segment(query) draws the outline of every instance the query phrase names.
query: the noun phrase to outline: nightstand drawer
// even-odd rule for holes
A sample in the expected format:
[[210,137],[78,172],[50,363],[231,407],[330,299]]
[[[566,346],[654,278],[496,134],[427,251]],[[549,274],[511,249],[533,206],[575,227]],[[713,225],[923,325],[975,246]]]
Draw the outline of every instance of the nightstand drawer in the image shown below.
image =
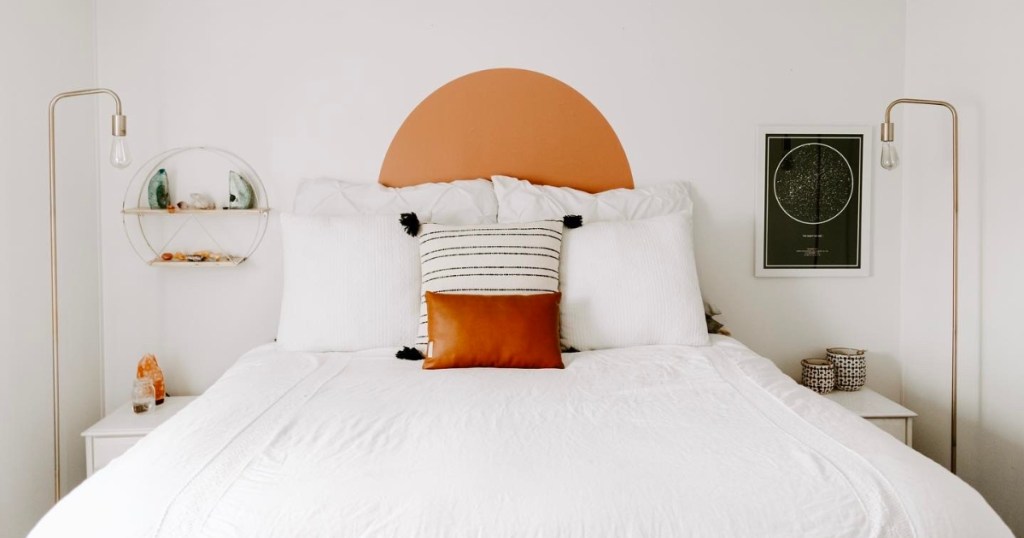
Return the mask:
[[141,439],[189,404],[195,397],[172,397],[168,396],[163,404],[146,413],[134,414],[130,403],[126,403],[83,432],[86,448],[86,472],[89,476],[129,449]]
[[834,391],[823,396],[865,419],[907,445],[912,447],[912,423],[917,414],[899,404],[888,399],[867,387],[860,390],[851,392]]
[[910,445],[912,441],[911,437],[911,419],[905,418],[868,418],[867,420],[884,431],[890,434],[905,444]]
[[90,439],[91,445],[91,461],[87,462],[87,475],[91,475],[94,472],[105,466],[115,458],[121,455],[140,440],[142,436],[133,436],[129,437],[98,437]]

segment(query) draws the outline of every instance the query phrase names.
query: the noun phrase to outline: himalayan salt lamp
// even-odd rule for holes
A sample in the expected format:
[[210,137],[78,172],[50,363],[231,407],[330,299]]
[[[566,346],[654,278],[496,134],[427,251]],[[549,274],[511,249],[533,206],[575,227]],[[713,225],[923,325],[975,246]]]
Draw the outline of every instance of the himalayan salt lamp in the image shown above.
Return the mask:
[[156,405],[160,405],[164,402],[165,394],[164,377],[154,354],[146,354],[139,362],[137,366],[137,378],[151,377],[155,392]]

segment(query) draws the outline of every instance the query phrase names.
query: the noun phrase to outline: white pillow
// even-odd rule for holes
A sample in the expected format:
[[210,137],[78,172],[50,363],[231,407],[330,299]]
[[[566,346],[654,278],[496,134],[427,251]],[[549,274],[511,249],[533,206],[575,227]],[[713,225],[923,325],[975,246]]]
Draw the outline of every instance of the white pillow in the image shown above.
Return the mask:
[[[563,235],[563,222],[559,219],[516,224],[468,225],[459,226],[428,224],[421,225],[418,236],[422,278],[422,293],[428,292],[491,295],[551,293],[559,291],[559,265]],[[416,342],[417,349],[425,354],[428,338],[426,300],[421,298],[419,326]]]
[[707,345],[709,341],[695,263],[690,218],[682,212],[642,220],[586,223],[579,228],[566,231],[561,262],[561,331],[563,346],[583,350],[666,344],[681,345]]
[[491,182],[485,179],[458,180],[444,183],[431,183],[399,188],[386,187],[376,183],[354,183],[336,180],[319,179],[303,181],[298,188],[294,204],[295,214],[339,215],[416,213],[422,222],[439,222],[449,224],[475,224],[496,222],[497,204]]
[[526,181],[504,176],[493,176],[492,180],[498,203],[498,222],[520,222],[561,218],[565,215],[582,215],[584,227],[591,222],[621,220],[633,220],[681,212],[692,213],[692,203],[685,183],[680,182],[660,184],[631,189],[616,189],[593,194],[570,188],[536,185]]
[[334,217],[281,214],[283,249],[283,296],[277,342],[285,349],[307,351],[348,351],[406,345],[416,336],[419,312],[419,257],[415,239],[406,234],[396,214]]

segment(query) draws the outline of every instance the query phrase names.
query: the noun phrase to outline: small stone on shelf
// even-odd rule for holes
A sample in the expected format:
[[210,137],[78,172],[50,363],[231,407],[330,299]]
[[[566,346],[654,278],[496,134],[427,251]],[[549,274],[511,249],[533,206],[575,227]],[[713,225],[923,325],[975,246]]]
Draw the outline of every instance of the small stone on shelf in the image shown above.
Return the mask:
[[208,196],[202,193],[191,193],[190,197],[192,201],[191,207],[198,210],[212,210],[216,209],[216,204],[214,200]]

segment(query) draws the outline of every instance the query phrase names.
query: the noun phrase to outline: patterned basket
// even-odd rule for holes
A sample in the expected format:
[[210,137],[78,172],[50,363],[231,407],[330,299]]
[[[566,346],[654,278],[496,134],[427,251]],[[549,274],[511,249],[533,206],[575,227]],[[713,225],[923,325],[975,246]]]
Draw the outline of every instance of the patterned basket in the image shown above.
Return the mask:
[[836,376],[834,367],[832,363],[826,359],[816,358],[802,360],[802,379],[801,384],[820,394],[826,394],[832,392],[835,385]]
[[864,386],[866,378],[866,363],[865,350],[849,348],[828,348],[827,357],[835,367],[836,377],[835,388],[842,391],[858,391]]

